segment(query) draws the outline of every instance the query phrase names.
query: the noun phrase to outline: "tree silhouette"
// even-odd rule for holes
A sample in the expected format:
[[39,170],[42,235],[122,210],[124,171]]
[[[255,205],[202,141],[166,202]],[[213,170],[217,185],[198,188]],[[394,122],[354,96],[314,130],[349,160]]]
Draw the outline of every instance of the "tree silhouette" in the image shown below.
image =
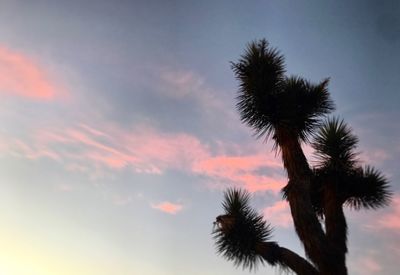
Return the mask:
[[[249,192],[237,189],[226,190],[223,205],[225,213],[216,218],[213,234],[218,252],[236,264],[252,269],[259,263],[265,261],[271,265],[294,271],[298,274],[347,274],[346,262],[347,244],[347,225],[343,210],[344,205],[355,209],[374,209],[385,206],[390,202],[391,195],[386,178],[374,168],[361,166],[357,158],[356,147],[358,140],[344,121],[337,118],[325,118],[335,108],[328,92],[328,78],[316,84],[297,76],[286,76],[283,56],[275,49],[270,47],[266,39],[250,43],[238,62],[232,64],[232,68],[239,83],[237,106],[241,116],[241,120],[252,128],[257,136],[274,141],[274,148],[280,153],[289,181],[282,191],[284,199],[288,201],[296,232],[304,247],[307,260],[290,250],[271,241],[271,226],[249,206]],[[301,143],[308,143],[314,148],[318,161],[317,165],[310,167],[301,147]]]

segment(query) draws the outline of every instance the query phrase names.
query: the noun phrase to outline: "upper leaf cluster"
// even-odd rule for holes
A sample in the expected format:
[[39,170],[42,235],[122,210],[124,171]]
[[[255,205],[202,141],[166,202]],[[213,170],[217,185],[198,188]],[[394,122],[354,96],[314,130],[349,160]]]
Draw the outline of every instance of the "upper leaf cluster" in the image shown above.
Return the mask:
[[242,121],[246,123],[255,130],[257,136],[273,136],[276,131],[282,128],[292,133],[301,140],[307,140],[309,135],[314,128],[319,125],[321,117],[331,112],[335,108],[327,90],[328,78],[317,84],[312,83],[304,78],[293,76],[289,77],[285,75],[284,57],[275,49],[270,47],[266,40],[260,40],[249,44],[244,55],[243,54],[237,63],[232,63],[232,68],[239,82],[239,90],[237,98],[237,107],[240,113]]

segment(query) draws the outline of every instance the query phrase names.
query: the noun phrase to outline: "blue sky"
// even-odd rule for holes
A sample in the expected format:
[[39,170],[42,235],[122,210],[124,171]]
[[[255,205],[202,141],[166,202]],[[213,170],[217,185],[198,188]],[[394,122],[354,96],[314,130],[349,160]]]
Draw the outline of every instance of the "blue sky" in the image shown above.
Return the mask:
[[[360,159],[380,169],[390,179],[395,195],[391,206],[379,211],[347,211],[350,230],[348,263],[350,274],[396,274],[400,257],[400,197],[398,164],[400,160],[399,96],[400,78],[400,5],[392,1],[229,1],[20,1],[2,0],[0,5],[0,186],[1,231],[0,274],[136,274],[140,275],[219,274],[249,274],[216,254],[211,234],[213,220],[220,213],[223,190],[232,186],[245,188],[252,192],[252,203],[275,228],[273,240],[302,254],[301,246],[294,233],[286,203],[281,202],[279,190],[285,185],[285,175],[279,157],[272,152],[270,145],[254,138],[250,129],[241,124],[234,106],[237,87],[229,62],[238,60],[248,42],[264,37],[285,56],[288,73],[303,76],[315,82],[330,76],[329,90],[338,107],[335,114],[346,120],[360,139]],[[261,266],[256,274],[275,274],[276,270]]]

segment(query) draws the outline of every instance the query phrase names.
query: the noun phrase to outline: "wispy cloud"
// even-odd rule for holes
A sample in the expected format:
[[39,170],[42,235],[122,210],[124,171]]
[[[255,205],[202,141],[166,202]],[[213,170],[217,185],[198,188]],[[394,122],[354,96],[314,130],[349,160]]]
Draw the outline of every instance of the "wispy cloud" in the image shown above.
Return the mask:
[[292,217],[290,211],[289,204],[285,201],[277,201],[274,205],[267,207],[263,210],[263,212],[265,219],[269,222],[271,222],[272,226],[278,226],[286,228],[291,226],[292,224]]
[[231,184],[235,184],[238,186],[244,187],[251,192],[267,190],[278,192],[284,185],[285,180],[282,176],[275,172],[270,172],[270,176],[266,176],[262,174],[261,170],[267,168],[275,170],[281,168],[281,164],[272,157],[267,155],[257,154],[252,155],[236,156],[229,156],[223,155],[221,156],[209,157],[193,164],[193,171],[213,178],[217,185],[221,185],[223,181],[227,181]]
[[181,204],[165,201],[155,204],[151,204],[151,207],[155,209],[159,210],[168,214],[170,214],[174,215],[183,210],[183,205]]
[[69,171],[87,173],[94,179],[123,169],[130,169],[135,173],[161,174],[168,170],[176,170],[195,175],[201,175],[211,188],[224,188],[228,186],[244,187],[251,192],[263,191],[268,190],[276,193],[285,185],[285,179],[281,174],[281,164],[272,153],[260,153],[253,149],[231,150],[226,147],[241,147],[237,145],[230,145],[219,142],[211,149],[209,145],[202,142],[196,137],[185,133],[167,133],[145,126],[138,126],[133,129],[124,129],[112,126],[101,129],[83,124],[77,124],[76,126],[59,129],[38,130],[32,139],[28,141],[13,138],[3,140],[3,146],[13,155],[34,159],[46,157],[59,162]]
[[161,83],[160,91],[163,91],[164,95],[179,99],[188,98],[194,99],[196,103],[202,106],[205,112],[218,110],[225,115],[232,114],[232,112],[228,112],[229,108],[225,105],[220,91],[218,91],[206,84],[205,79],[199,75],[191,71],[176,70],[169,68],[163,68],[160,73],[160,85]]
[[360,154],[360,158],[363,163],[370,165],[382,165],[383,162],[391,158],[391,156],[386,150],[378,148],[367,148],[369,149],[365,151]]
[[61,88],[52,81],[50,80],[48,75],[42,67],[27,56],[22,53],[20,53],[6,47],[0,45],[0,93],[5,94],[39,100],[52,100],[61,92]]
[[378,221],[377,226],[380,228],[384,228],[396,231],[396,232],[400,232],[400,195],[397,195],[393,198],[392,203],[392,207],[390,212],[381,216]]
[[30,145],[19,139],[13,139],[9,141],[2,140],[6,145],[3,146],[3,150],[9,151],[12,155],[16,156],[23,157],[30,159],[37,159],[45,157],[48,158],[55,160],[59,160],[60,158],[59,154],[56,152],[50,149],[45,146],[40,146],[38,147]]
[[[200,89],[204,90],[205,83],[204,85],[204,80],[192,72],[188,71],[183,71],[167,69],[163,69],[160,74],[160,78],[164,85],[172,86],[165,90],[169,96],[180,98],[188,96],[193,96],[197,97],[202,95],[196,92]],[[205,90],[208,90],[207,87]]]
[[[135,123],[144,121],[148,124],[167,131],[188,132],[197,136],[209,137],[211,133],[215,137],[225,135],[231,130],[242,129],[235,110],[233,97],[222,88],[211,85],[209,79],[190,69],[183,69],[170,64],[164,65],[159,63],[136,66],[134,71],[130,73],[129,80],[120,84],[123,89],[100,95],[106,98],[106,112],[112,110],[112,118],[124,122]],[[100,94],[97,90],[89,94],[94,98]]]
[[371,250],[366,252],[368,254],[357,257],[350,265],[353,266],[354,272],[355,270],[357,274],[362,274],[369,275],[378,274],[382,271],[382,267],[380,263],[379,264],[378,259],[376,251]]
[[[139,123],[132,127],[119,125],[108,120],[103,121],[100,127],[86,121],[73,124],[65,122],[58,126],[37,129],[34,133],[30,132],[27,137],[11,136],[0,145],[3,151],[7,151],[14,155],[31,159],[50,158],[58,162],[71,172],[88,174],[91,179],[97,179],[127,169],[135,173],[142,173],[160,175],[169,170],[176,170],[199,177],[211,188],[225,188],[229,186],[244,187],[251,192],[266,191],[277,193],[285,185],[285,179],[282,175],[282,165],[273,153],[268,153],[248,144],[236,144],[231,141],[217,140],[212,137],[200,138],[201,134],[185,129],[162,129],[145,125]],[[208,85],[202,77],[193,72],[165,68],[158,71],[158,79],[154,85],[160,85],[155,93],[194,105],[198,106],[208,114],[207,118],[222,124],[233,119],[233,111],[224,100],[222,94]],[[218,119],[214,118],[218,112]]]

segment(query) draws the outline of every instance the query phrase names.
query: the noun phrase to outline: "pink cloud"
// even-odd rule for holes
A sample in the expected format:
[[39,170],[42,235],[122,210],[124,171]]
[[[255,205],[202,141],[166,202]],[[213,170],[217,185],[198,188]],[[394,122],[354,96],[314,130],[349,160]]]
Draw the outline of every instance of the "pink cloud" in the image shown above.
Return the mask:
[[[162,133],[155,130],[144,127],[137,127],[136,129],[128,131],[111,127],[108,130],[109,134],[85,125],[80,125],[77,127],[72,127],[64,129],[59,129],[39,130],[35,137],[35,140],[31,142],[32,146],[28,148],[22,148],[21,154],[28,158],[39,153],[35,148],[45,148],[50,152],[60,157],[67,164],[68,170],[73,171],[90,172],[94,169],[102,169],[107,168],[113,170],[118,170],[126,168],[130,168],[137,173],[145,173],[160,174],[169,169],[181,170],[191,172],[191,165],[198,160],[208,157],[209,153],[207,146],[203,145],[197,138],[183,133],[169,134]],[[45,157],[42,153],[40,156]]]
[[318,161],[314,154],[314,150],[310,144],[302,144],[302,147],[304,154],[311,165],[317,162]]
[[274,226],[278,226],[287,228],[288,227],[292,225],[292,217],[290,211],[289,204],[285,201],[278,201],[273,205],[269,207],[266,207],[263,211],[265,219],[269,222]]
[[363,151],[361,155],[360,153],[360,158],[362,162],[371,165],[380,165],[385,161],[391,158],[390,154],[386,151],[382,149],[376,148],[367,148],[369,149]]
[[145,127],[140,127],[135,130],[127,133],[121,133],[119,138],[130,153],[138,156],[143,164],[151,164],[150,166],[159,168],[158,170],[163,171],[167,169],[173,169],[190,171],[192,164],[205,158],[209,157],[210,153],[208,147],[200,142],[196,137],[183,133],[174,133],[170,134],[159,132],[153,129],[149,129]]
[[286,181],[283,177],[279,176],[275,178],[273,177],[261,176],[254,174],[250,174],[250,173],[239,177],[238,179],[242,180],[243,184],[244,182],[244,187],[250,192],[267,191],[271,191],[275,193],[276,194],[280,192],[280,191],[284,186]]
[[175,215],[183,209],[183,205],[179,204],[172,203],[167,201],[156,204],[151,204],[151,207],[155,209],[159,210],[166,213]]
[[393,198],[391,206],[393,210],[389,213],[383,215],[379,218],[377,227],[384,228],[394,230],[399,233],[400,227],[400,195],[398,195]]
[[14,51],[3,46],[0,46],[0,93],[19,96],[39,100],[52,100],[60,90],[52,81],[50,81],[47,74],[41,67],[28,57],[20,53]]
[[[261,153],[257,152],[260,148],[249,147],[244,145],[217,143],[212,149],[194,136],[183,133],[164,133],[148,127],[139,126],[127,130],[112,126],[103,127],[104,131],[85,124],[79,124],[75,126],[57,129],[39,130],[33,139],[25,142],[19,141],[11,151],[25,157],[33,159],[44,157],[55,159],[64,165],[68,171],[91,174],[91,178],[97,178],[124,169],[130,169],[136,173],[162,174],[167,170],[178,170],[183,172],[202,176],[210,188],[225,188],[229,186],[243,187],[252,192],[264,191],[268,190],[277,193],[284,185],[286,180],[279,172],[282,168],[281,164],[274,154]],[[264,174],[268,172],[268,176]]]
[[265,167],[277,168],[281,168],[282,164],[274,158],[273,160],[267,156],[263,154],[258,155],[238,156],[218,156],[211,158],[209,158],[197,164],[197,169],[211,171],[217,174],[220,173],[231,173],[234,171],[241,170],[246,171],[259,169]]
[[382,270],[382,268],[378,262],[374,259],[370,257],[366,257],[361,259],[363,265],[368,272],[372,274],[378,274],[376,273]]
[[244,187],[249,191],[253,192],[269,190],[274,192],[278,192],[284,186],[285,180],[282,176],[270,172],[271,176],[260,175],[258,170],[268,168],[273,169],[277,169],[281,168],[281,164],[276,159],[269,155],[255,154],[257,155],[237,156],[227,156],[225,155],[221,156],[209,157],[193,164],[193,171],[214,178],[215,181],[221,181],[226,180],[239,186]]
[[80,127],[90,133],[95,136],[97,136],[110,137],[105,133],[91,127],[86,124],[82,124],[84,123],[80,124],[79,123],[79,127]]
[[353,263],[354,268],[353,269],[359,274],[367,275],[380,274],[382,270],[382,266],[377,261],[377,255],[375,251],[368,251],[368,255],[362,256],[356,259]]
[[45,157],[55,160],[59,160],[60,156],[55,152],[49,149],[44,146],[34,147],[26,143],[19,139],[13,139],[15,140],[10,141],[8,145],[5,149],[10,149],[14,155],[21,156],[22,156],[29,159],[36,159],[40,158]]

